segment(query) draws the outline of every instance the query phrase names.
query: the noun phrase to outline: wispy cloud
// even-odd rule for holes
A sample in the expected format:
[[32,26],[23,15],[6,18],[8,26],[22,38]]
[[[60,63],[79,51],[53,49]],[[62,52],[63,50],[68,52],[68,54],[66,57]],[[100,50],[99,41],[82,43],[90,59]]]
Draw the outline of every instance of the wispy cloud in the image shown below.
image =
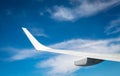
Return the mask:
[[5,59],[5,60],[10,61],[22,60],[34,57],[38,55],[40,53],[38,52],[34,49],[21,49],[10,47],[4,47],[6,48],[1,48],[0,50],[2,50],[9,53],[10,55],[10,57]]
[[39,52],[37,52],[33,49],[17,49],[15,50],[19,52],[15,52],[17,53],[15,54],[9,58],[10,61],[23,60],[29,58],[34,57],[39,54],[36,54]]
[[101,0],[94,0],[91,2],[88,0],[77,0],[77,5],[75,5],[76,1],[73,1],[71,0],[71,3],[74,4],[74,7],[69,7],[59,6],[55,6],[54,11],[52,12],[50,12],[52,16],[52,18],[57,19],[55,20],[67,21],[71,21],[79,18],[91,16],[96,14],[102,11],[112,7],[120,3],[120,0],[109,0],[105,1]]
[[40,36],[47,37],[49,36],[45,34],[44,30],[39,28],[40,29],[36,28],[32,28],[30,29],[32,34],[36,36]]
[[61,6],[57,6],[56,5],[55,10],[51,15],[53,16],[51,17],[57,20],[66,21],[70,21],[76,18],[76,15],[72,13],[74,13],[72,9]]
[[80,68],[80,67],[74,65],[74,60],[78,59],[76,60],[81,59],[79,57],[75,57],[66,55],[61,55],[54,57],[42,62],[37,64],[37,67],[42,68],[40,67],[44,68],[48,68],[48,67],[52,69],[47,73],[48,75],[49,76],[49,75],[54,76],[68,76],[73,75],[71,74]]
[[84,39],[76,39],[70,40],[56,44],[52,45],[51,47],[55,48],[66,49],[78,51],[91,52],[95,52],[99,53],[97,52],[101,53],[99,52],[104,53],[112,53],[117,52],[115,53],[120,52],[120,38],[115,38],[113,39],[100,40],[96,40]]
[[112,21],[111,21],[110,25],[106,28],[105,32],[107,35],[116,34],[120,33],[120,18],[117,19]]

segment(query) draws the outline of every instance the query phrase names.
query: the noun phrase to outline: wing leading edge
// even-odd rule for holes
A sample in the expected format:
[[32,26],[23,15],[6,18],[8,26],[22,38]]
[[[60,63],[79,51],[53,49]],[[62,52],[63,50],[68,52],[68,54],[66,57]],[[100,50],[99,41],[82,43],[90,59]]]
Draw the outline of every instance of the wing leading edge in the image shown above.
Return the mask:
[[34,47],[37,51],[44,51],[57,53],[70,55],[75,56],[81,56],[79,57],[83,56],[81,57],[91,58],[105,60],[116,61],[120,62],[120,54],[115,54],[117,53],[111,54],[103,54],[95,53],[81,52],[73,50],[67,50],[53,49],[45,46],[37,41],[36,39],[26,28],[22,27],[23,30],[26,35]]

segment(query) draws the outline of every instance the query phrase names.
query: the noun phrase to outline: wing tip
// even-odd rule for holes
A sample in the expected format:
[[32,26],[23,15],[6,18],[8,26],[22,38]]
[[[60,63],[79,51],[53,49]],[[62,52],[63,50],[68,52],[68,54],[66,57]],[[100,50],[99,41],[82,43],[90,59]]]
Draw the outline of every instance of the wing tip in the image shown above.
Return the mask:
[[23,27],[22,26],[22,30],[25,30],[27,28]]
[[34,47],[37,51],[42,50],[50,49],[50,48],[45,46],[39,42],[38,41],[27,29],[28,28],[22,27],[23,30],[26,35]]

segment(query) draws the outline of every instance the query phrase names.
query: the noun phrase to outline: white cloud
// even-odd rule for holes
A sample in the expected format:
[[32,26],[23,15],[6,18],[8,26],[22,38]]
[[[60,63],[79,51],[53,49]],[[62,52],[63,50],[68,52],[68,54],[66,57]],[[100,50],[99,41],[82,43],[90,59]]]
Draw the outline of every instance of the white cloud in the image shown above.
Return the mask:
[[[115,38],[113,39],[100,40],[96,40],[82,39],[75,39],[67,41],[52,45],[51,47],[55,48],[66,49],[79,51],[90,52],[98,52],[107,53],[120,52],[120,42],[120,38]],[[117,43],[118,41],[119,43]]]
[[8,48],[9,51],[14,51],[14,54],[9,58],[6,60],[10,61],[23,60],[29,58],[31,58],[38,55],[38,51],[37,53],[34,49],[19,49],[13,48],[15,49],[10,49]]
[[75,16],[72,11],[71,9],[63,7],[59,7],[57,6],[55,7],[55,11],[56,12],[52,13],[52,17],[58,20],[69,20],[67,21],[72,20],[76,17]]
[[106,28],[105,32],[107,35],[116,34],[120,33],[120,18],[117,19],[112,21],[111,21],[110,25]]
[[80,67],[74,65],[74,60],[78,59],[76,60],[81,59],[79,57],[75,57],[66,55],[61,55],[57,56],[53,58],[51,58],[47,60],[42,62],[43,63],[38,63],[37,66],[38,67],[46,68],[50,67],[52,69],[48,72],[48,76],[67,76],[65,75],[69,76],[74,72],[80,68]]
[[[55,8],[53,12],[51,13],[52,17],[53,18],[58,20],[69,21],[75,20],[75,19],[83,17],[87,17],[93,15],[94,15],[100,12],[116,5],[120,3],[119,1],[120,1],[120,0],[112,0],[105,1],[99,0],[95,0],[91,2],[88,0],[81,0],[83,1],[77,0],[78,5],[74,5],[74,7],[68,8],[70,7],[59,6],[55,6]],[[74,1],[72,1],[72,4],[74,4]]]
[[19,50],[17,51],[20,51],[9,59],[14,60],[22,60],[28,58],[36,56],[34,55],[38,53],[35,52],[35,50],[26,49],[21,51]]

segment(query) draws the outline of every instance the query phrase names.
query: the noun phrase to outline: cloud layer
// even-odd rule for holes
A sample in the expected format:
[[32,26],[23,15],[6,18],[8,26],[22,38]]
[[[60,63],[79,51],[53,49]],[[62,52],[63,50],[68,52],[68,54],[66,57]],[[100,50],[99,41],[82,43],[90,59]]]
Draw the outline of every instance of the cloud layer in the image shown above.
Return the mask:
[[[66,21],[71,21],[79,18],[91,16],[96,14],[102,11],[112,7],[120,3],[120,0],[109,0],[105,1],[101,0],[94,0],[91,2],[88,0],[77,0],[75,1],[71,0],[71,3],[75,5],[72,7],[57,6],[55,6],[54,11],[51,13],[52,17],[53,18],[57,20]],[[77,5],[75,4],[77,1]]]
[[106,28],[105,32],[107,35],[116,34],[120,33],[120,18],[117,19],[112,21],[111,21],[110,25]]

